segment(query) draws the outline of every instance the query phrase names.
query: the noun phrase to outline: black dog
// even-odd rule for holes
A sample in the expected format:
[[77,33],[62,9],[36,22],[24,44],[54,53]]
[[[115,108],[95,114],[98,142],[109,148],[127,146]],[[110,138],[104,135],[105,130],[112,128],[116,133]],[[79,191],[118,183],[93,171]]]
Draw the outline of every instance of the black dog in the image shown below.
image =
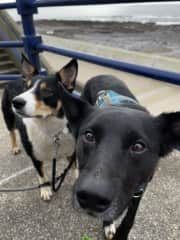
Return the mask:
[[[22,62],[22,68],[23,76],[20,80],[9,83],[5,89],[2,100],[2,110],[5,122],[10,133],[13,153],[16,154],[20,151],[16,141],[15,129],[17,128],[19,131],[22,143],[26,152],[31,159],[38,173],[39,182],[43,184],[43,183],[48,181],[44,164],[45,161],[51,161],[55,156],[56,149],[53,143],[56,134],[67,136],[68,132],[67,125],[67,121],[64,115],[62,105],[59,96],[58,86],[61,82],[69,92],[72,92],[74,88],[77,75],[78,67],[76,60],[72,60],[58,72],[52,75],[42,76],[37,75],[36,69],[23,55]],[[47,186],[40,189],[41,197],[44,200],[50,200],[52,193],[50,186]],[[59,157],[59,150],[57,157]]]
[[124,83],[115,77],[109,76],[98,76],[88,81],[84,89],[81,99],[70,94],[60,85],[63,106],[71,128],[76,140],[76,151],[79,167],[80,174],[75,184],[73,197],[75,206],[82,209],[87,213],[97,217],[101,218],[104,223],[105,233],[106,239],[111,239],[126,240],[133,224],[137,209],[143,193],[148,183],[152,178],[158,162],[160,158],[171,152],[180,142],[180,112],[168,113],[164,113],[154,118],[144,107],[140,106],[136,99]]

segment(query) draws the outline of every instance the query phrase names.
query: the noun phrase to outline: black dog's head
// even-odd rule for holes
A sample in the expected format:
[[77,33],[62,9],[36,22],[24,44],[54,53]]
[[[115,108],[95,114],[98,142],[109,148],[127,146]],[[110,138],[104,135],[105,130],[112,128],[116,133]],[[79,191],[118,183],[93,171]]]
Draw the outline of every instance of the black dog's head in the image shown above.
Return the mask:
[[43,76],[37,75],[37,71],[35,67],[23,56],[22,61],[22,71],[24,78],[23,77],[24,92],[17,96],[13,100],[13,107],[16,113],[22,116],[27,117],[45,117],[53,115],[60,115],[62,112],[62,104],[59,99],[59,95],[58,86],[61,82],[65,88],[70,92],[74,90],[78,69],[77,61],[74,59],[69,62],[69,63],[56,73],[51,75]]
[[71,128],[76,140],[76,149],[79,166],[80,174],[75,184],[73,197],[75,206],[83,209],[88,213],[101,218],[105,221],[111,221],[120,216],[127,207],[137,188],[140,184],[147,183],[152,177],[158,162],[159,158],[166,155],[176,146],[180,143],[180,112],[163,114],[156,117],[151,116],[148,112],[136,109],[132,109],[124,107],[119,108],[115,107],[101,109],[90,105],[86,102],[66,92],[61,86],[63,106]]

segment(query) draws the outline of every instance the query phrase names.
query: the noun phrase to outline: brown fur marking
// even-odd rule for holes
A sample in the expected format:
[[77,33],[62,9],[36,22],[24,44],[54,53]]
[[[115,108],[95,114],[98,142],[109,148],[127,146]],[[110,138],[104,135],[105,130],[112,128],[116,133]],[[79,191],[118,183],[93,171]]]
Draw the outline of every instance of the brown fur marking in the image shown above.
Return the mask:
[[49,106],[45,105],[46,104],[42,101],[36,100],[36,108],[37,114],[39,112],[48,113],[53,112],[54,109]]

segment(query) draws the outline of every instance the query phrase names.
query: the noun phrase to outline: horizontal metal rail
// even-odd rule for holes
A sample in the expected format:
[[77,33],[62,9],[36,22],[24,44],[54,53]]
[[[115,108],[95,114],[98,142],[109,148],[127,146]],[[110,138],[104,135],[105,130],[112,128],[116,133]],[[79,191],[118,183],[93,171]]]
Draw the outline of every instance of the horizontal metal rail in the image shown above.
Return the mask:
[[23,42],[21,41],[0,41],[0,48],[20,48],[24,46]]
[[[134,0],[96,0],[41,0],[33,1],[27,0],[27,5],[29,5],[29,7],[38,7],[57,6],[70,6],[89,5],[93,5],[112,4],[125,4],[142,3],[146,3],[150,2],[154,3],[163,2],[175,2],[177,1],[161,0],[149,0],[145,1],[141,0],[134,1]],[[0,4],[0,8],[1,10],[4,9],[16,8],[16,2],[11,3],[11,2],[9,3],[2,3]]]
[[20,79],[22,75],[18,74],[0,74],[0,80],[5,80],[3,81],[10,80],[15,80]]
[[32,2],[32,5],[38,7],[55,6],[69,6],[86,5],[93,5],[110,4],[117,4],[134,3],[138,3],[155,2],[169,2],[165,0],[166,1],[160,0],[161,1],[153,0],[149,1],[137,0],[138,1],[130,0],[95,0],[60,0],[62,1],[56,0],[38,0],[34,2]]
[[157,1],[159,0],[152,0],[148,1],[138,0],[137,1],[131,0],[96,0],[38,0],[31,3],[32,6],[40,7],[53,6],[70,6],[87,5],[94,5],[111,4],[116,4],[139,3],[156,2],[170,2],[168,1],[164,0]]
[[87,54],[80,52],[73,51],[54,47],[43,44],[39,44],[37,47],[39,50],[46,51],[65,56],[75,58],[92,63],[111,68],[127,72],[134,74],[142,75],[146,77],[154,78],[159,80],[175,84],[180,85],[180,73],[173,72],[145,66],[128,63],[116,60],[108,59],[103,57],[99,57],[94,55]]
[[[37,36],[33,20],[33,15],[37,13],[37,7],[56,6],[70,6],[83,5],[112,4],[135,3],[146,3],[151,2],[155,3],[164,2],[173,2],[171,1],[160,1],[154,0],[148,1],[136,0],[138,1],[130,0],[91,0],[17,0],[13,3],[0,3],[0,9],[17,8],[19,16],[21,15],[24,34],[22,41],[8,41],[0,42],[0,48],[8,47],[7,48],[14,47],[12,48],[24,47],[25,50],[30,60],[37,68],[39,73],[42,74],[42,70],[40,65],[39,56],[39,52],[46,51],[58,54],[65,56],[77,58],[84,61],[115,69],[124,71],[135,74],[141,75],[152,78],[180,85],[180,73],[173,72],[140,65],[133,64],[125,62],[109,59],[88,54],[50,46],[43,44],[40,36]],[[2,80],[13,80],[18,79],[21,75],[1,75],[0,78]]]
[[1,3],[0,6],[0,10],[7,9],[17,8],[16,7],[16,2],[12,2],[8,3]]

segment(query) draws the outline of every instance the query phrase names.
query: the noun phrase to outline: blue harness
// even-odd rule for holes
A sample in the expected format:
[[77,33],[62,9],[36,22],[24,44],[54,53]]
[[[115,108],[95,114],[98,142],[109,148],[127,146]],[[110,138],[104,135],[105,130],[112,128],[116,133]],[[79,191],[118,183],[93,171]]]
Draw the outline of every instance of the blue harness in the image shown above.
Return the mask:
[[97,96],[96,105],[100,107],[101,108],[103,108],[109,105],[120,105],[126,103],[130,103],[137,104],[137,101],[134,99],[120,94],[112,90],[100,90],[102,91],[98,92]]

